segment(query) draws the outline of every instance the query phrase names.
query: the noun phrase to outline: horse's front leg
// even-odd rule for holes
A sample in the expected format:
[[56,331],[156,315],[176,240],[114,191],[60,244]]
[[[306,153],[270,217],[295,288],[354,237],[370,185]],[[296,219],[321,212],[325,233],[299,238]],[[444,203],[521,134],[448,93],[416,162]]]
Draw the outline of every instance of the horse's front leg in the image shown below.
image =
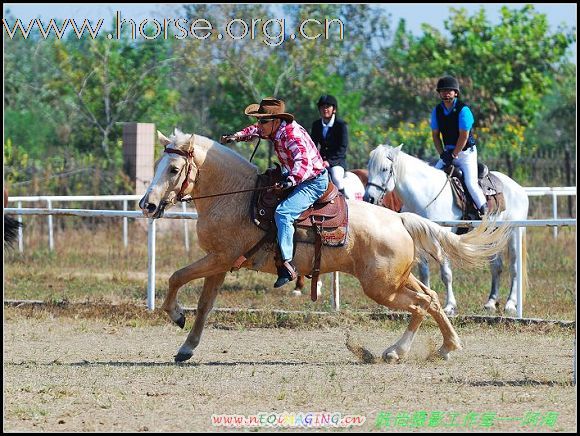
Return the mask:
[[218,290],[224,280],[226,273],[221,273],[205,278],[203,290],[198,302],[198,306],[194,324],[186,340],[179,350],[175,358],[175,362],[181,362],[190,359],[193,354],[193,350],[197,347],[200,341],[202,332],[207,318],[212,308],[216,298]]
[[444,311],[448,316],[453,316],[457,314],[457,305],[453,290],[452,277],[453,279],[452,271],[450,265],[450,261],[446,258],[441,264],[440,269],[441,279],[443,283],[446,290],[446,301]]
[[167,294],[163,303],[162,308],[179,327],[183,328],[185,324],[185,318],[183,310],[177,302],[177,293],[180,287],[192,280],[204,277],[208,277],[220,273],[224,273],[229,270],[222,261],[214,254],[208,254],[208,255],[192,264],[173,273],[169,280],[169,286]]

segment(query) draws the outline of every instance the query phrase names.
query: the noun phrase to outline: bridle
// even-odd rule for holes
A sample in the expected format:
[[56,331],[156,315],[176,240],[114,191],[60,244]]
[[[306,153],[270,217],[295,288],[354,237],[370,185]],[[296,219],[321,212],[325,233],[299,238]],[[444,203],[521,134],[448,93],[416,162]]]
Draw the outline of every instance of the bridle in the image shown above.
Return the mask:
[[[194,165],[194,150],[188,151],[184,151],[177,149],[164,147],[164,153],[171,153],[180,155],[185,158],[187,167],[185,173],[185,178],[179,191],[176,197],[176,201],[187,201],[183,199],[185,197],[184,193],[189,186],[189,180],[192,169]],[[199,172],[196,175],[196,180],[194,181],[194,185],[196,183]]]
[[380,197],[378,200],[378,204],[382,203],[384,196],[385,196],[388,184],[394,174],[394,163],[393,159],[389,156],[385,157],[390,160],[392,163],[390,168],[389,173],[384,184],[382,186],[372,182],[367,182],[367,186],[372,186],[378,189],[381,193]]
[[[184,194],[186,190],[190,185],[189,181],[191,172],[194,165],[194,150],[188,151],[187,152],[177,149],[165,147],[163,152],[177,154],[185,158],[187,167],[185,173],[185,178],[180,189],[173,202],[174,205],[176,201],[185,202],[189,202],[193,200],[241,193],[265,190],[274,188],[274,185],[261,187],[260,188],[246,189],[215,194],[193,197]],[[195,185],[199,176],[199,170],[193,183]],[[165,201],[165,205],[170,202]],[[259,140],[257,145],[261,142]]]

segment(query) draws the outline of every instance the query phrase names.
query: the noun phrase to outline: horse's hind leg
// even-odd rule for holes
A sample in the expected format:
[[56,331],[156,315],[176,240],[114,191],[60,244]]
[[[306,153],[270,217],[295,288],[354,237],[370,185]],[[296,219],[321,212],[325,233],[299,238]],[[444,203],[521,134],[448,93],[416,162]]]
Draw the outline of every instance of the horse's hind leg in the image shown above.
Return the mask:
[[377,292],[366,292],[370,288],[366,288],[365,293],[378,303],[392,309],[403,310],[411,313],[411,320],[406,330],[398,341],[383,352],[382,358],[387,362],[396,362],[404,358],[409,351],[417,331],[427,313],[426,309],[431,302],[431,298],[424,294],[419,288],[419,292],[403,284],[403,287],[393,293]]
[[428,288],[411,274],[410,273],[408,280],[408,286],[418,291],[420,290],[424,293],[429,296],[431,300],[426,310],[434,318],[438,325],[443,336],[443,344],[438,351],[439,355],[445,359],[448,359],[450,351],[458,350],[462,348],[460,339],[441,306],[436,292]]
[[208,254],[207,256],[173,273],[169,280],[168,292],[162,305],[162,309],[167,312],[172,320],[179,326],[183,328],[185,324],[185,318],[183,310],[177,302],[177,292],[182,286],[192,280],[217,274],[226,272],[228,268],[223,266],[214,254]]
[[202,332],[207,318],[212,308],[216,298],[218,290],[224,280],[226,273],[223,273],[205,278],[203,290],[198,302],[197,312],[194,324],[186,340],[179,350],[175,358],[175,362],[181,362],[191,358],[193,351],[198,345],[200,341]]

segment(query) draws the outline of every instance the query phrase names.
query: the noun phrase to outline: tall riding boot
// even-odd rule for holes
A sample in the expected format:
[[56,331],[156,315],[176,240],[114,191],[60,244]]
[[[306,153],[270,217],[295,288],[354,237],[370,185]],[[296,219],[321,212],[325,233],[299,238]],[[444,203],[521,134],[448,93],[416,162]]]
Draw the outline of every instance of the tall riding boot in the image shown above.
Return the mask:
[[487,203],[484,203],[480,208],[478,212],[479,212],[480,218],[483,218],[485,214],[486,215],[488,214],[489,210]]
[[339,188],[339,192],[346,198],[344,199],[349,199],[348,195],[346,193],[344,188],[340,189]]

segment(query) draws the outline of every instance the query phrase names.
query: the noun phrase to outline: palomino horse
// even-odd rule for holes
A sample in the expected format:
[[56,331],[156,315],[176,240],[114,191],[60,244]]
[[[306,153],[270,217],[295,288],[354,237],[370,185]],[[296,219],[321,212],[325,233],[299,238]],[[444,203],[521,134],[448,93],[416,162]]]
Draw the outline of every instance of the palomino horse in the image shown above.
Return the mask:
[[[365,200],[376,204],[384,193],[394,191],[399,195],[404,204],[404,209],[435,221],[461,220],[462,212],[455,202],[452,191],[445,172],[430,166],[426,163],[401,151],[402,145],[398,147],[380,145],[370,153],[369,167],[369,183],[366,189]],[[499,172],[491,171],[503,182],[503,192],[506,210],[493,217],[500,220],[526,220],[528,212],[528,198],[524,189],[509,177]],[[508,247],[510,258],[511,286],[509,296],[505,305],[505,312],[512,314],[516,313],[517,294],[516,289],[517,279],[516,234],[512,230]],[[492,282],[490,295],[484,308],[489,311],[495,311],[499,295],[500,275],[503,268],[503,257],[499,254],[491,259]],[[456,314],[457,306],[452,287],[452,273],[448,261],[441,263],[441,277],[447,292],[445,311],[448,315]],[[422,258],[420,264],[420,280],[429,287],[429,266],[426,258]]]
[[[139,205],[146,217],[159,219],[167,208],[189,195],[194,202],[198,215],[197,233],[199,246],[205,251],[206,256],[175,272],[169,279],[169,288],[162,306],[173,322],[183,328],[185,321],[184,311],[177,301],[177,292],[185,284],[195,279],[204,278],[203,290],[199,299],[195,321],[191,331],[175,357],[178,362],[188,360],[199,343],[205,322],[217,296],[218,290],[235,261],[264,237],[264,232],[252,222],[249,215],[250,204],[258,176],[257,167],[232,150],[208,138],[175,130],[169,139],[158,132],[160,142],[165,148],[163,155],[156,163],[155,175]],[[400,339],[382,353],[385,361],[398,361],[408,353],[417,330],[426,315],[430,314],[436,321],[443,336],[443,344],[438,350],[440,356],[447,359],[450,352],[461,348],[460,339],[440,305],[437,294],[414,277],[410,272],[416,257],[419,253],[427,253],[440,261],[444,254],[468,266],[479,265],[505,246],[507,229],[481,226],[473,232],[458,236],[427,220],[411,213],[398,214],[387,209],[359,201],[348,201],[349,231],[345,245],[338,247],[322,246],[321,273],[340,271],[357,277],[366,295],[378,303],[392,309],[411,312],[410,324]],[[275,274],[276,270],[271,244],[267,244],[241,264],[243,268]],[[297,269],[304,273],[312,271],[314,245],[298,243],[294,259]]]

